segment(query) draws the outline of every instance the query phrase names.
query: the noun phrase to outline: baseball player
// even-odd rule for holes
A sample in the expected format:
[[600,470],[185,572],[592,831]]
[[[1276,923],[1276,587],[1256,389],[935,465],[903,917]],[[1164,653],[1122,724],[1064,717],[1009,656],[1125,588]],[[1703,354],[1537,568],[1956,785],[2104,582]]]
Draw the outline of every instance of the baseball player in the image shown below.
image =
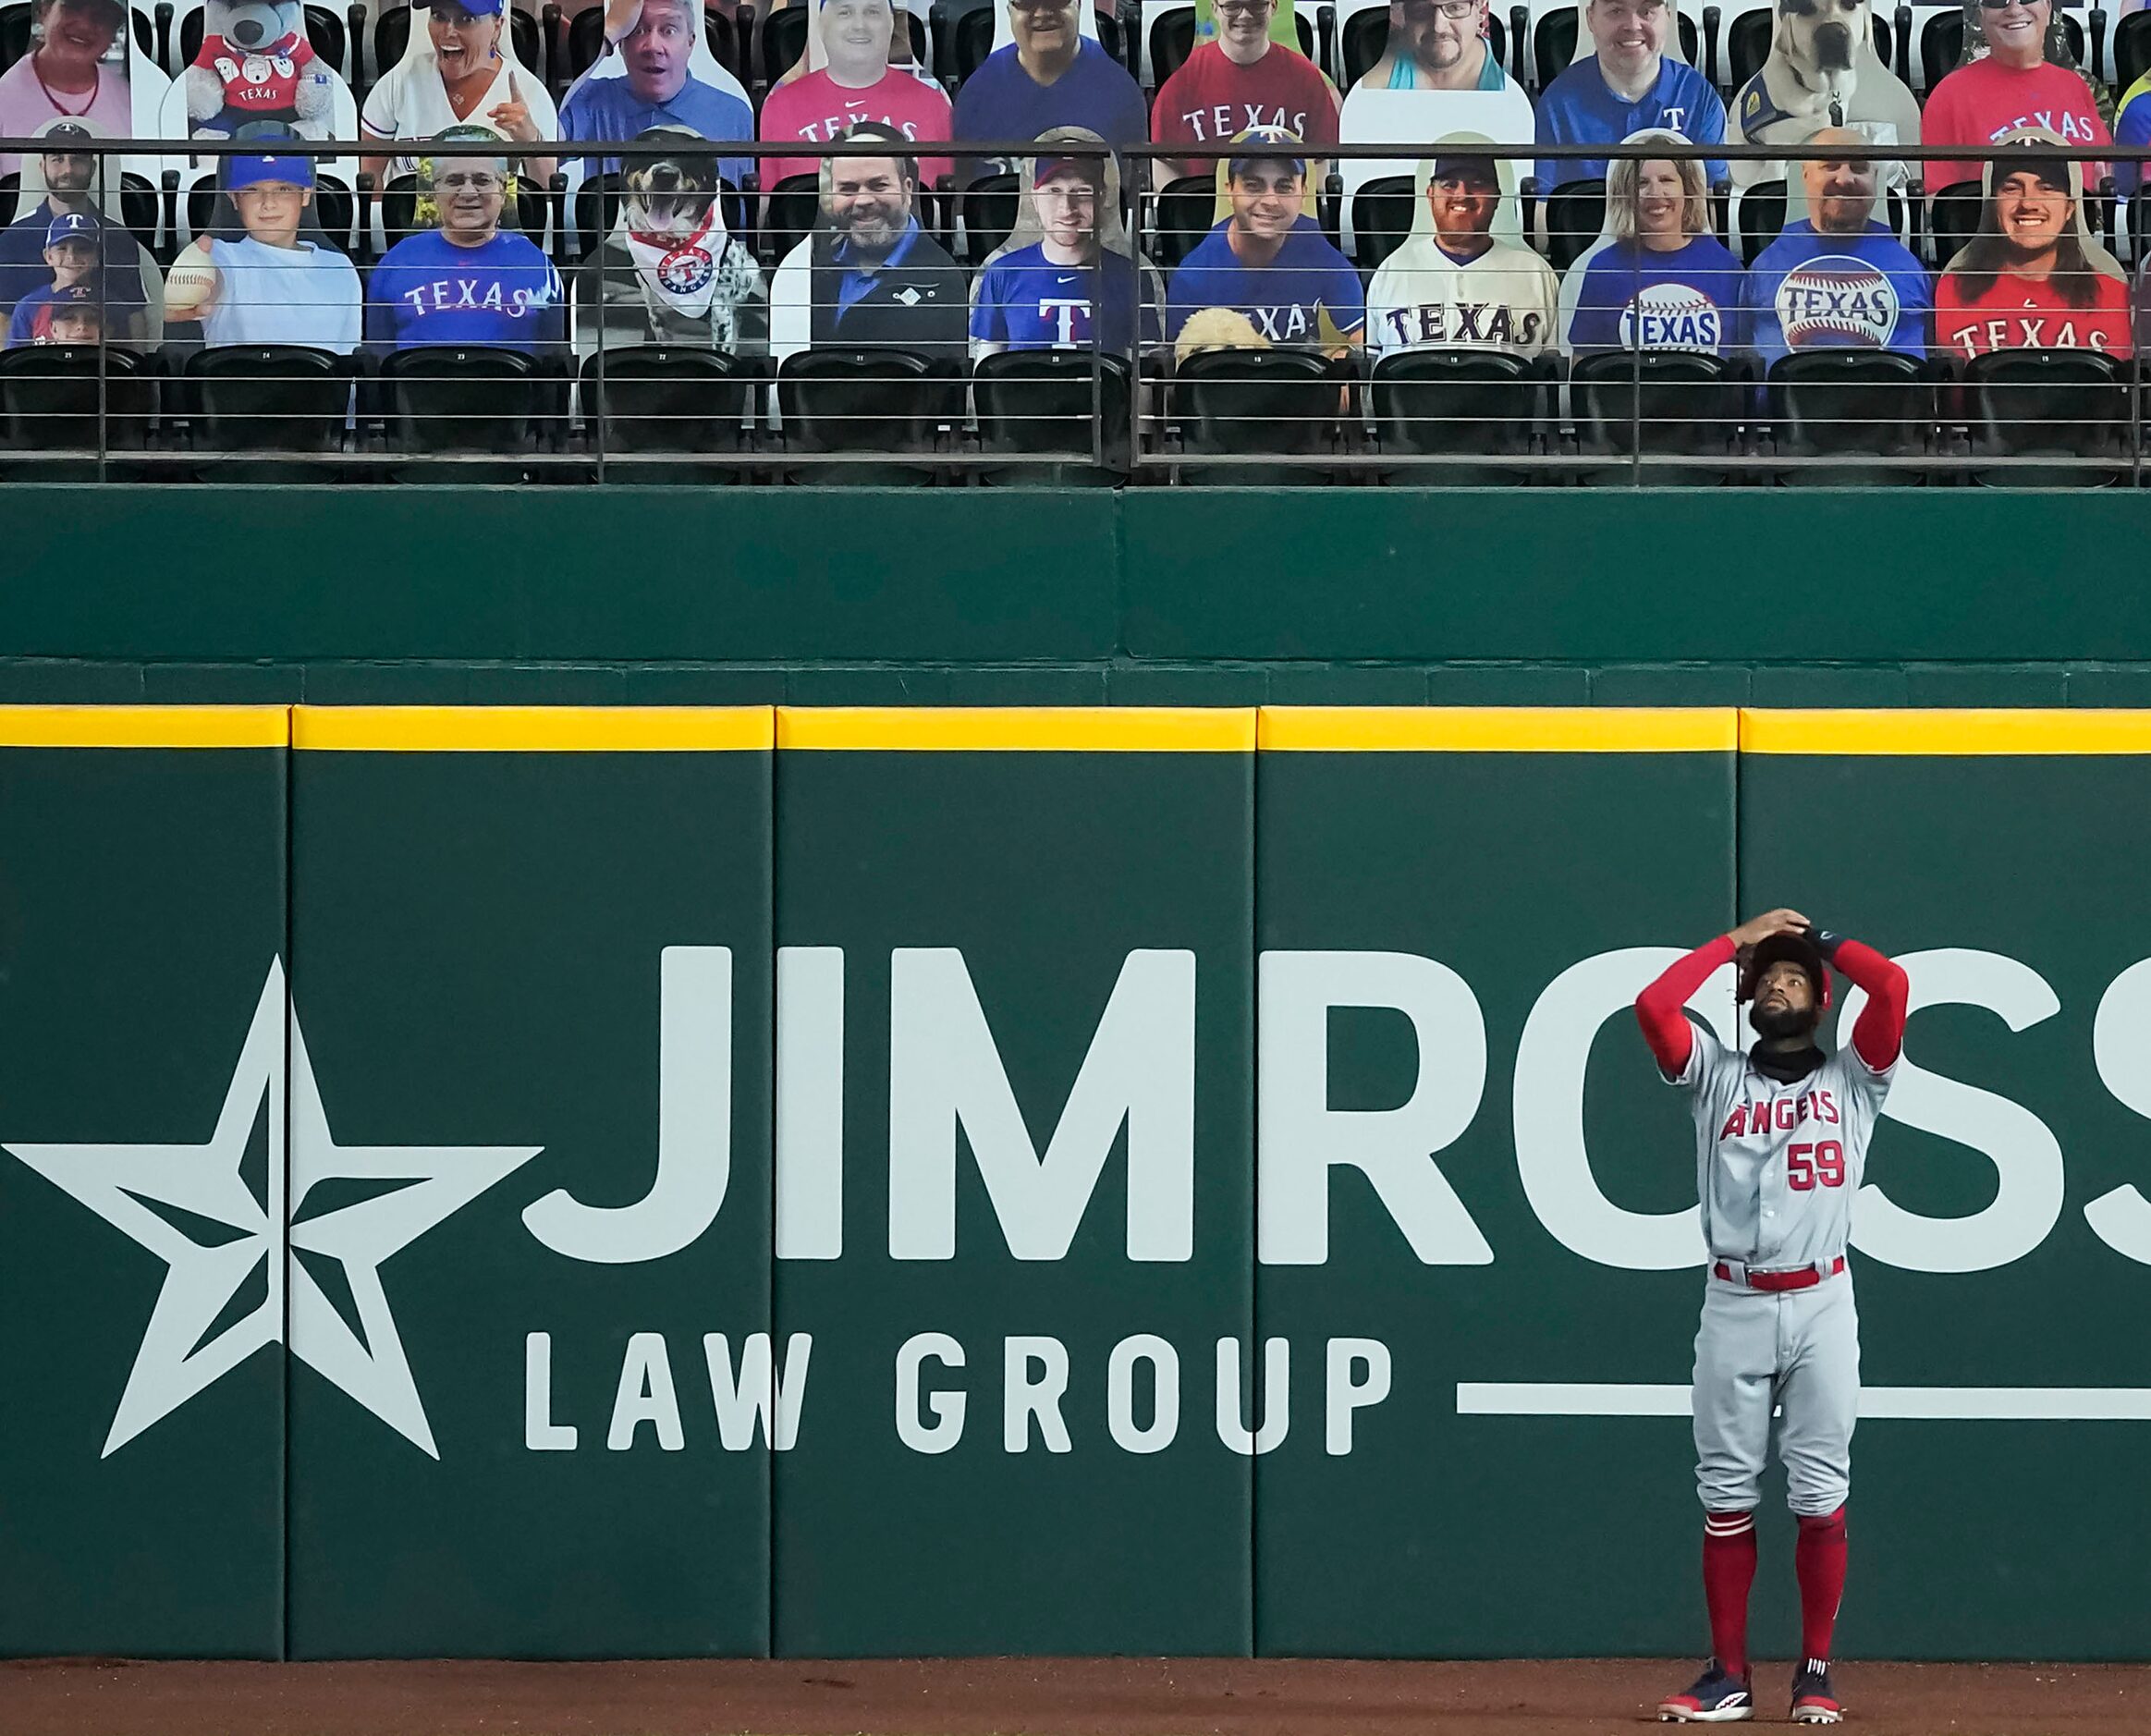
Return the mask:
[[[1799,1531],[1796,1556],[1803,1639],[1790,1715],[1795,1722],[1836,1723],[1841,1717],[1827,1663],[1845,1575],[1850,1444],[1858,1409],[1858,1322],[1845,1249],[1870,1139],[1899,1060],[1909,991],[1903,970],[1868,947],[1815,927],[1800,912],[1782,908],[1757,917],[1679,960],[1637,997],[1637,1016],[1663,1076],[1690,1094],[1697,1133],[1697,1187],[1709,1262],[1696,1348],[1693,1396],[1699,1496],[1705,1511],[1702,1568],[1714,1653],[1701,1679],[1657,1707],[1662,1721],[1734,1721],[1754,1712],[1745,1627],[1756,1557],[1754,1519],[1776,1407],[1781,1409],[1778,1445]],[[1685,1018],[1683,1005],[1718,967],[1734,960],[1756,1043],[1744,1055]],[[1831,966],[1869,995],[1846,1048],[1826,1055],[1814,1035],[1831,1001]]]

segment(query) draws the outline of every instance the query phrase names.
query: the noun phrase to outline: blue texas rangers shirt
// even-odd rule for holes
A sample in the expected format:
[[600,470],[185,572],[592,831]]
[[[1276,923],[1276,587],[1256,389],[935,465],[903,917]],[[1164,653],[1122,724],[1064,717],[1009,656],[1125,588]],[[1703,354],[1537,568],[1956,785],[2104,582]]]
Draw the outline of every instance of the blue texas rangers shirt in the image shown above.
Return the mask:
[[1363,330],[1365,319],[1363,290],[1356,270],[1327,240],[1314,219],[1303,215],[1287,236],[1275,260],[1264,268],[1243,264],[1232,251],[1228,238],[1229,220],[1218,224],[1187,255],[1172,275],[1168,292],[1168,337],[1176,338],[1193,313],[1206,308],[1230,308],[1246,314],[1260,334],[1273,343],[1326,346],[1322,315],[1339,336],[1353,336]]
[[1632,242],[1611,242],[1573,267],[1583,272],[1570,331],[1570,346],[1575,353],[1635,349],[1680,350],[1730,357],[1744,346],[1742,312],[1742,275],[1739,263],[1713,236],[1697,236],[1677,251],[1659,253]]
[[[1138,268],[1125,254],[1112,253],[1089,265],[1059,266],[1045,261],[1042,244],[1034,244],[990,261],[982,271],[972,304],[970,333],[973,339],[1018,348],[1096,348],[1125,357],[1132,355],[1138,324]],[[1158,340],[1158,314],[1155,305],[1141,305],[1142,342],[1148,347]]]
[[[1654,86],[1635,102],[1617,94],[1607,85],[1595,56],[1575,61],[1541,92],[1536,105],[1536,137],[1539,144],[1616,144],[1638,130],[1660,128],[1677,132],[1697,144],[1721,143],[1728,116],[1721,98],[1701,72],[1669,55],[1662,57],[1659,75]],[[1604,178],[1608,168],[1606,158],[1539,161],[1536,173],[1544,190],[1570,181]],[[1706,178],[1713,184],[1729,179],[1726,163],[1715,160],[1706,165]]]
[[1885,223],[1874,220],[1861,236],[1819,235],[1804,218],[1788,226],[1750,267],[1742,287],[1749,343],[1766,367],[1791,350],[1832,347],[1884,348],[1925,359],[1932,312],[1932,293],[1927,274]]
[[365,322],[367,344],[377,352],[446,343],[510,348],[539,356],[559,346],[565,331],[564,296],[558,272],[526,237],[503,231],[475,249],[456,246],[435,230],[409,237],[389,250],[371,275]]

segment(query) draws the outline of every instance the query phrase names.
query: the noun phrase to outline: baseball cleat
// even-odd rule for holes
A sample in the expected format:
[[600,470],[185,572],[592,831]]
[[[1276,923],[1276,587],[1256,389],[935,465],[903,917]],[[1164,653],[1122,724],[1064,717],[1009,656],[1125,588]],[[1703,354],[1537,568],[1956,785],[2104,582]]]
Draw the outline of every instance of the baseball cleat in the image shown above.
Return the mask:
[[1826,1660],[1806,1659],[1795,1679],[1790,1717],[1793,1722],[1815,1724],[1833,1724],[1842,1720],[1842,1707],[1835,1694]]
[[1660,1722],[1717,1722],[1747,1720],[1754,1717],[1754,1701],[1749,1681],[1729,1675],[1713,1657],[1702,1677],[1688,1691],[1661,1702],[1656,1709]]

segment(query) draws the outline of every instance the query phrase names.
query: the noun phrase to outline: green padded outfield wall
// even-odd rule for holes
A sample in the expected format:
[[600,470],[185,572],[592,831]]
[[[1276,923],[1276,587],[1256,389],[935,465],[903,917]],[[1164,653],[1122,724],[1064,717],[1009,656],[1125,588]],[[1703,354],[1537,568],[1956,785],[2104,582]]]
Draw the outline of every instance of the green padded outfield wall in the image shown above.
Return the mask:
[[[1656,1083],[1626,1004],[1658,963],[1758,905],[1790,900],[1907,960],[1916,1008],[1856,1236],[1868,1378],[1855,1461],[1848,1656],[2145,1657],[2151,1646],[2141,1560],[2151,1358],[2137,1331],[2151,1253],[2151,933],[2137,886],[2151,821],[2151,712],[355,709],[0,709],[0,1652],[286,1657],[1142,1651],[1468,1655],[1689,1653],[1701,1643],[1685,1390],[1702,1264],[1680,1100]],[[1758,1644],[1790,1648],[1790,1526],[1767,1511]],[[1694,1004],[1730,1034],[1729,971]]]

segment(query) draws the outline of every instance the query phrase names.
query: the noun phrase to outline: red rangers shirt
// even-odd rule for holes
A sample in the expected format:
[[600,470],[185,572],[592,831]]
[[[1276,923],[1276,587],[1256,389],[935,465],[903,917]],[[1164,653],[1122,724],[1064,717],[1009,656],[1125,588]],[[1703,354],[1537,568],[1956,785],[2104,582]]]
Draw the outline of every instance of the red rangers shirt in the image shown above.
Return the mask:
[[1228,59],[1216,42],[1201,44],[1158,92],[1152,112],[1152,139],[1158,144],[1221,144],[1254,128],[1282,128],[1311,145],[1333,144],[1338,139],[1337,99],[1326,79],[1305,55],[1273,43],[1259,60],[1244,67]]
[[1967,301],[1961,275],[1951,271],[1939,277],[1935,300],[1936,348],[1964,359],[2000,349],[2087,348],[2125,359],[2133,353],[2128,285],[2103,274],[2090,274],[2096,296],[2087,306],[2072,306],[2060,297],[2053,281],[2000,274],[1984,296]]
[[[1989,56],[1961,66],[1935,86],[1920,120],[1920,142],[1929,146],[1983,149],[2025,128],[2044,128],[2072,146],[2108,145],[2112,141],[2087,83],[2080,73],[2047,62],[2026,69],[2005,67]],[[1951,185],[1982,179],[1986,164],[1982,160],[1930,161],[1919,166],[1929,195]],[[2084,165],[2084,184],[2095,188],[2107,173],[2103,164]]]

